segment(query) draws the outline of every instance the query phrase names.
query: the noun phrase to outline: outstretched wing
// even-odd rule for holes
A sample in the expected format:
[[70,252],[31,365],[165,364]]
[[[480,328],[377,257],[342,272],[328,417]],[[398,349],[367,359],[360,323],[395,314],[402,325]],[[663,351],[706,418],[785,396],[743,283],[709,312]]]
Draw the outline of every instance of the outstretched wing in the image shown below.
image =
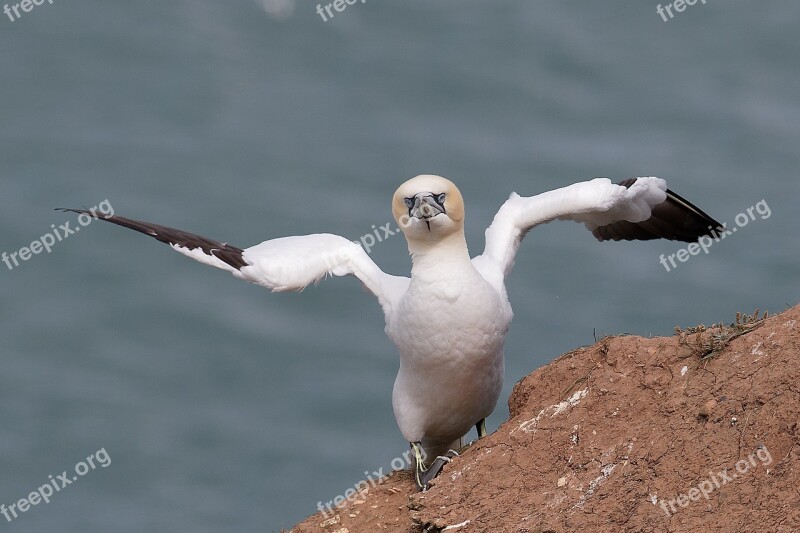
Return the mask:
[[486,233],[486,245],[483,254],[473,259],[477,269],[489,280],[500,284],[513,267],[515,255],[523,238],[533,227],[556,219],[582,222],[598,240],[643,240],[661,238],[691,242],[722,227],[719,223],[692,204],[668,189],[663,179],[652,177],[639,177],[613,184],[607,177],[578,183],[531,197],[521,197],[514,193],[501,207]]
[[[591,231],[599,241],[610,240],[648,240],[661,238],[686,242],[694,242],[701,236],[710,234],[711,230],[723,229],[719,223],[703,211],[670,189],[666,189],[666,200],[652,207],[650,219],[639,222],[631,222],[624,219],[604,226],[600,226]],[[629,189],[638,179],[631,178],[617,183]]]
[[408,278],[386,274],[373,262],[359,244],[333,234],[316,234],[273,239],[245,249],[165,226],[82,209],[61,209],[70,212],[84,214],[141,232],[169,245],[175,250],[200,262],[231,272],[234,276],[257,284],[277,292],[301,290],[329,275],[339,276],[354,275],[377,297],[385,313],[399,300],[410,282]]

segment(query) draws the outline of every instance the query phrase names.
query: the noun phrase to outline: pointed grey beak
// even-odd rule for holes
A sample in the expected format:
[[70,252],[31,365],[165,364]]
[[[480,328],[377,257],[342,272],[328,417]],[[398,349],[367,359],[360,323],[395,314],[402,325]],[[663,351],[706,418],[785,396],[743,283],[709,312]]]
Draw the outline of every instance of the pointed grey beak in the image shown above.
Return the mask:
[[432,218],[439,214],[446,213],[444,205],[444,195],[436,195],[426,192],[416,194],[414,197],[404,199],[409,211],[409,216],[418,219],[427,219]]

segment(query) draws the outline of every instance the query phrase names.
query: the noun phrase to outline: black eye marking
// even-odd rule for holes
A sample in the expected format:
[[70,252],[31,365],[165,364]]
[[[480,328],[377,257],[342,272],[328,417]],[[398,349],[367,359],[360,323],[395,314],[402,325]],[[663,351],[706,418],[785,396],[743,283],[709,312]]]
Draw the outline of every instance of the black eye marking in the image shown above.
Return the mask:
[[407,208],[411,209],[414,205],[415,201],[414,198],[405,198],[404,201]]
[[440,194],[436,196],[436,201],[440,206],[444,207],[443,203],[444,204],[446,196],[445,193],[440,193]]

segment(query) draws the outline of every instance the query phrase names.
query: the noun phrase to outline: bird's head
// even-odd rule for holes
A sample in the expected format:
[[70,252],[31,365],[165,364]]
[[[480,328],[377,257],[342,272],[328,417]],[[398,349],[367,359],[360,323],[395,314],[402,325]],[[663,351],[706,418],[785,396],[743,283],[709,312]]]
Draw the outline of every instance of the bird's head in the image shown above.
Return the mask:
[[464,207],[462,195],[454,183],[442,177],[433,175],[419,175],[405,182],[394,193],[392,204],[393,215],[408,241],[436,242],[455,233],[463,233]]

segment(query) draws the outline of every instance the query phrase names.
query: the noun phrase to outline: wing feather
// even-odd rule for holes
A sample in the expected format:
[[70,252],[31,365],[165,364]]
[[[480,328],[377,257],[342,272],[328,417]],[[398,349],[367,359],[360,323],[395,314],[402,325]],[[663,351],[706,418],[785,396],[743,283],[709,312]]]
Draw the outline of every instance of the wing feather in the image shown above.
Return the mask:
[[408,286],[409,278],[385,274],[371,259],[359,243],[331,234],[317,234],[273,239],[245,249],[170,227],[82,209],[63,209],[61,210],[92,216],[143,233],[169,245],[177,251],[200,262],[231,272],[234,276],[257,284],[276,292],[289,291],[300,291],[330,275],[335,276],[353,275],[359,279],[378,299],[385,313],[389,312]]
[[[690,202],[671,190],[667,188],[665,201],[652,207],[651,218],[637,223],[622,220],[607,225],[598,227],[591,232],[599,241],[610,240],[638,240],[663,239],[693,242],[703,235],[712,236],[712,230],[717,232],[722,229],[721,224]],[[628,188],[635,182],[637,178],[631,178],[617,183]]]
[[536,226],[556,220],[571,220],[583,223],[598,240],[645,240],[661,238],[691,242],[723,226],[693,204],[667,188],[664,179],[652,177],[631,178],[614,185],[608,178],[597,178],[530,197],[521,197],[513,193],[501,207],[486,233],[486,244],[483,254],[473,260],[476,267],[493,285],[500,286],[513,267],[515,255],[525,235]]

